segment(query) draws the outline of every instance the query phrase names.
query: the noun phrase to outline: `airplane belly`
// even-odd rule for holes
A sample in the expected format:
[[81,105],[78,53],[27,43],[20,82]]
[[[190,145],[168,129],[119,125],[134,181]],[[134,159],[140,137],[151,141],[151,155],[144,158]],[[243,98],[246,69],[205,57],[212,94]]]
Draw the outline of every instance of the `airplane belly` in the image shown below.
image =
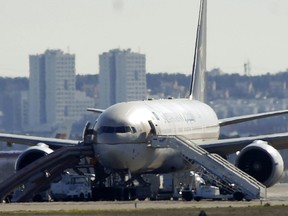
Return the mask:
[[95,144],[94,148],[96,156],[99,160],[102,165],[108,168],[116,170],[128,170],[132,173],[139,173],[137,172],[146,173],[164,173],[174,171],[182,170],[186,168],[187,164],[180,155],[178,151],[171,148],[155,148],[149,147],[145,144],[141,144],[137,143],[138,144]]

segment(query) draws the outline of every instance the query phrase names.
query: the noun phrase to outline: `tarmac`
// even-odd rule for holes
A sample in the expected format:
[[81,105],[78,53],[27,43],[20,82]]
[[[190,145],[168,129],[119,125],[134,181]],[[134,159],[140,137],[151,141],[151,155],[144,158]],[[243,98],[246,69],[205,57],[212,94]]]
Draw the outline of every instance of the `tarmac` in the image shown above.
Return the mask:
[[105,210],[118,210],[141,209],[166,209],[189,208],[198,208],[233,207],[238,207],[259,206],[269,204],[271,206],[288,205],[288,184],[286,183],[284,184],[277,184],[272,187],[267,189],[267,198],[262,200],[242,201],[220,201],[202,200],[198,202],[194,201],[187,202],[179,200],[180,201],[151,201],[147,200],[143,201],[112,201],[82,202],[61,202],[25,203],[4,203],[0,204],[0,213],[22,212],[37,211],[41,212],[58,211],[68,211],[77,210],[82,211]]

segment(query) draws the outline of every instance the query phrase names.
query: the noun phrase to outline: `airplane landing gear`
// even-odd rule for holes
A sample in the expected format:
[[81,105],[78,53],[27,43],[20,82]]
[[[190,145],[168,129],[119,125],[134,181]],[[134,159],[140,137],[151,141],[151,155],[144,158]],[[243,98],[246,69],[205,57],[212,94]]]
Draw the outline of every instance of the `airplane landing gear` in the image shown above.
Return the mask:
[[146,198],[150,198],[151,195],[150,184],[146,182],[140,175],[131,176],[128,180],[126,180],[129,176],[127,171],[123,172],[113,172],[106,176],[102,175],[103,173],[99,173],[99,168],[96,174],[97,179],[97,175],[101,174],[102,178],[98,178],[94,183],[95,183],[92,188],[93,198],[95,200],[103,200],[107,201],[118,200],[125,201],[138,199],[139,200],[145,200]]

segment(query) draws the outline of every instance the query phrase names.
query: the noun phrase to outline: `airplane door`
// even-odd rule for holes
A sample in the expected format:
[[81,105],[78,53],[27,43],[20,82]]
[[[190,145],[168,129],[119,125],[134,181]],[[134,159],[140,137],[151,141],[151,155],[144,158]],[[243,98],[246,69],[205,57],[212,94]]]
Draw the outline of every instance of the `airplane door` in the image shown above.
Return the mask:
[[150,126],[151,130],[150,129],[150,134],[155,135],[157,135],[157,132],[156,127],[152,121],[150,119],[148,122]]

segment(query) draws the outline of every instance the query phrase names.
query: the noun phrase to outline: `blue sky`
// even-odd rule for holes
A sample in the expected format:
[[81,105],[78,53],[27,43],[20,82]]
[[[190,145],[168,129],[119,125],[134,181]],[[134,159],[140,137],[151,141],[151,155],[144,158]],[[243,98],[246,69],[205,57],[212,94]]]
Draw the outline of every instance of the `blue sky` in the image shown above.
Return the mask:
[[[179,72],[187,74],[191,71],[195,36],[199,5],[199,0],[47,0],[0,0],[0,76],[29,76],[29,55],[40,54],[47,49],[59,49],[76,55],[76,74],[89,74],[98,73],[98,55],[111,49],[118,48],[125,49],[130,48],[134,51],[146,54],[147,64],[146,62],[147,72]],[[207,69],[218,68],[225,72],[235,72],[243,74],[245,62],[249,61],[251,65],[251,73],[256,75],[262,73],[283,71],[288,68],[288,0],[208,0],[208,26]]]

